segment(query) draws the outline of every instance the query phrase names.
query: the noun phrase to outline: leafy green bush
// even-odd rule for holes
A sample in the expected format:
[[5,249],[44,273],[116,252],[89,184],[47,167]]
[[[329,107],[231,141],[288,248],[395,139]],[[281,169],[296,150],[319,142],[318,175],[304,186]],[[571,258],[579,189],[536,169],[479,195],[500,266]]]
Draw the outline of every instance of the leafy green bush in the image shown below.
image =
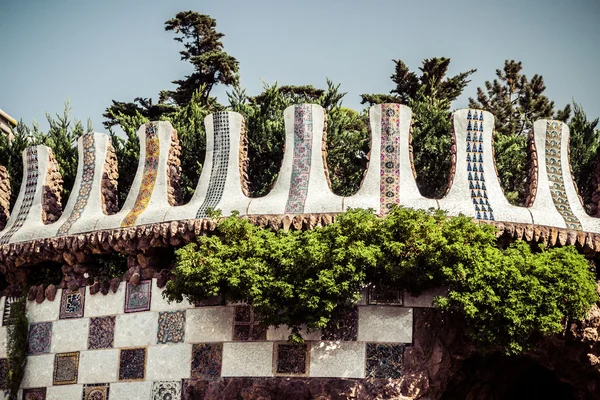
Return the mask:
[[8,354],[8,369],[5,394],[9,400],[16,400],[19,388],[24,375],[25,368],[27,361],[28,321],[26,311],[25,297],[23,296],[11,303],[10,312],[10,319],[13,323],[8,326],[8,344],[7,348]]
[[190,244],[176,251],[176,266],[173,280],[167,283],[166,297],[180,302],[184,296],[193,302],[221,294],[229,301],[244,301],[254,306],[255,313],[267,325],[286,325],[296,334],[303,323],[310,329],[324,328],[338,309],[358,300],[361,289],[367,285],[383,283],[405,289],[414,294],[429,288],[444,286],[449,288],[448,297],[437,299],[438,306],[462,319],[467,333],[482,346],[502,346],[507,353],[518,353],[538,335],[560,332],[566,319],[581,319],[598,298],[593,275],[585,258],[572,247],[532,250],[528,244],[518,241],[504,251],[497,247],[494,226],[474,224],[468,217],[448,218],[444,212],[415,210],[400,207],[395,209],[385,218],[377,218],[371,210],[354,210],[339,215],[332,225],[305,231],[274,231],[259,228],[236,216],[226,218],[219,224],[215,235],[198,237],[198,243]]

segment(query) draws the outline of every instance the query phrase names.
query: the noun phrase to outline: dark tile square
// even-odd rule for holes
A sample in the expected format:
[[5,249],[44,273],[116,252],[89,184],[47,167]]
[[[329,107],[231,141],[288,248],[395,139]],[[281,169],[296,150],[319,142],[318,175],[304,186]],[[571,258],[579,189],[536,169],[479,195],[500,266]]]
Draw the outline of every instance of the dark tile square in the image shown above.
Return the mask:
[[307,344],[276,343],[276,374],[297,375],[305,375],[308,371],[308,348]]
[[46,388],[34,388],[32,389],[24,389],[23,392],[23,400],[45,400],[46,398]]
[[146,352],[146,348],[133,348],[131,349],[122,349],[120,353],[119,368],[119,380],[143,380],[145,376]]
[[159,312],[158,322],[157,343],[160,344],[184,342],[186,311],[174,311],[172,312]]
[[191,373],[191,378],[200,378],[204,379],[209,378],[219,378],[221,374],[222,360],[222,343],[205,343],[201,344],[194,344],[192,350]]
[[195,307],[220,306],[225,304],[225,302],[223,296],[219,295],[217,296],[209,297],[195,302]]
[[97,349],[112,348],[114,340],[115,318],[113,315],[108,317],[91,318],[90,321],[88,339],[88,349]]
[[8,359],[4,358],[0,359],[0,389],[5,389],[7,388],[8,368]]
[[109,396],[109,383],[99,383],[97,384],[85,384],[83,388],[82,400],[108,400]]
[[358,332],[358,309],[355,305],[355,307],[340,308],[335,311],[327,327],[322,330],[322,340],[335,341],[356,341]]
[[52,333],[52,322],[43,322],[41,323],[37,323],[31,324],[29,328],[28,351],[28,355],[33,355],[50,353],[50,348]]
[[53,385],[60,385],[73,384],[77,383],[79,359],[79,352],[71,352],[69,353],[60,353],[55,355],[54,371],[53,378]]
[[80,288],[80,289],[73,291],[67,289],[63,289],[61,299],[60,312],[59,319],[79,318],[83,317],[84,313],[85,287]]
[[252,307],[247,305],[239,305],[235,307],[233,336],[233,340],[240,341],[262,340],[266,340],[266,335],[267,329],[256,318]]
[[366,350],[366,378],[376,378],[397,379],[402,376],[403,363],[404,345],[377,343],[367,343]]
[[402,305],[402,291],[396,287],[389,286],[383,285],[378,285],[369,287],[368,296],[368,304],[396,305]]
[[235,321],[236,323],[240,322],[244,322],[249,323],[251,322],[252,311],[251,306],[245,305],[238,305],[240,306],[235,306]]
[[139,282],[138,286],[135,286],[128,282],[126,286],[125,305],[124,310],[126,313],[135,312],[146,311],[150,310],[152,281],[150,280]]

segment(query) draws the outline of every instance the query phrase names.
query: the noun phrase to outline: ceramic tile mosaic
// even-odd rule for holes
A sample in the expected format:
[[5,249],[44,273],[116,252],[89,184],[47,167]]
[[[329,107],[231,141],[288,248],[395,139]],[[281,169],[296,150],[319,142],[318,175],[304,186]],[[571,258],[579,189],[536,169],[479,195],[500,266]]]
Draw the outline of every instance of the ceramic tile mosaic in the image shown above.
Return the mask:
[[4,326],[13,325],[14,322],[11,320],[10,315],[11,306],[17,299],[17,297],[10,296],[6,296],[5,299],[2,324]]
[[131,349],[123,349],[120,351],[119,366],[119,373],[118,380],[143,380],[145,376],[146,352],[146,348],[133,348]]
[[230,143],[229,116],[228,112],[218,112],[213,115],[213,129],[214,133],[213,144],[214,144],[212,162],[212,167],[206,197],[197,212],[196,218],[203,218],[208,217],[206,213],[209,209],[214,209],[221,200],[224,191],[227,175],[229,161]]
[[144,311],[150,310],[151,300],[151,291],[152,283],[151,279],[146,281],[141,281],[137,287],[128,282],[126,286],[125,303],[124,309],[125,313]]
[[234,323],[233,336],[234,340],[242,341],[257,340],[266,340],[267,328],[255,319],[255,315],[251,306],[243,305],[235,306]]
[[151,400],[178,400],[182,398],[182,381],[160,381],[153,383],[152,391]]
[[309,360],[308,355],[308,346],[306,343],[302,344],[280,343],[275,343],[275,373],[283,375],[308,375],[308,365]]
[[30,147],[26,149],[27,171],[26,175],[24,196],[15,221],[14,222],[9,229],[0,239],[0,244],[7,244],[15,233],[22,227],[28,215],[34,200],[34,197],[37,186],[39,172],[37,147]]
[[115,316],[92,318],[90,320],[88,339],[88,349],[97,349],[112,348],[114,342]]
[[403,301],[402,290],[395,287],[388,286],[384,285],[374,285],[369,287],[368,294],[368,304],[374,304],[397,305],[402,305]]
[[358,332],[358,308],[356,307],[344,308],[340,308],[335,311],[327,327],[322,330],[322,340],[335,341],[339,340],[342,341],[356,341]]
[[83,163],[81,184],[77,196],[76,202],[72,211],[68,218],[57,231],[57,236],[65,235],[68,234],[71,228],[76,221],[79,220],[88,202],[92,187],[95,170],[95,139],[93,134],[88,133],[82,136],[83,154]]
[[83,317],[84,312],[85,290],[85,286],[74,291],[65,288],[62,292],[60,308],[60,319],[79,318]]
[[186,312],[184,311],[175,311],[171,312],[160,312],[158,318],[157,344],[176,343],[184,342]]
[[381,132],[380,169],[380,213],[387,213],[395,205],[399,203],[399,188],[400,177],[399,168],[400,112],[400,104],[382,104]]
[[221,375],[223,347],[222,343],[203,343],[201,344],[194,344],[192,348],[191,375],[192,378],[200,378],[202,379],[217,378]]
[[571,209],[565,189],[564,181],[562,172],[561,151],[562,123],[557,121],[548,121],[546,125],[545,153],[546,167],[550,190],[552,199],[557,210],[564,219],[567,229],[582,230],[582,226],[579,220],[574,214]]
[[285,208],[285,213],[303,213],[307,195],[311,168],[313,119],[312,112],[312,106],[307,104],[303,104],[294,106],[294,143],[292,167],[290,187],[289,194]]
[[8,359],[7,358],[4,358],[0,359],[0,389],[4,389],[8,386],[7,385],[8,363]]
[[49,353],[50,349],[52,333],[52,322],[44,322],[40,323],[30,324],[29,328],[28,347],[28,354],[32,355]]
[[483,111],[469,110],[467,116],[467,136],[466,134],[467,169],[469,186],[476,219],[494,221],[493,209],[488,198],[483,163],[483,134],[484,130],[483,126],[484,120]]
[[73,384],[77,383],[79,362],[79,352],[71,352],[69,353],[59,353],[55,355],[54,371],[53,378],[53,385],[60,385]]
[[23,397],[22,395],[23,400],[45,400],[46,398],[46,388],[35,388],[33,389],[24,389],[23,392]]
[[157,176],[160,152],[160,141],[157,132],[157,126],[152,123],[147,123],[145,133],[145,160],[141,184],[136,200],[132,209],[126,216],[121,223],[121,227],[134,226],[139,216],[146,208],[150,200]]
[[87,384],[83,386],[82,400],[109,400],[109,388],[110,388],[108,383],[98,383],[96,384]]
[[402,374],[403,364],[404,346],[392,344],[374,343],[367,343],[366,350],[366,378],[375,378],[396,379],[400,378]]

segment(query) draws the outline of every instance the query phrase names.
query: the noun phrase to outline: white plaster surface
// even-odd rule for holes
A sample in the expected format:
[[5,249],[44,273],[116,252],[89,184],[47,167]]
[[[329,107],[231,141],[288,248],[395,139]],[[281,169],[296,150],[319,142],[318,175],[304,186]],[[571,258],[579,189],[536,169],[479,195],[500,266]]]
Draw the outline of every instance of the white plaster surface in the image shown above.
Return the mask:
[[[89,285],[86,289],[85,308],[85,317],[91,317],[108,316],[120,314],[124,312],[124,304],[126,283],[122,281],[115,294],[111,290],[105,295],[99,292],[94,295],[89,294]],[[152,302],[154,302],[154,298],[152,298]]]
[[252,376],[256,377],[263,376],[273,376],[272,362],[273,362],[273,342],[229,342],[223,344],[222,377],[235,376]]
[[123,347],[146,346],[156,344],[157,338],[158,316],[156,312],[140,312],[136,313],[130,313],[116,316],[115,327],[114,347]]
[[36,322],[50,321],[54,321],[58,320],[59,316],[60,308],[60,301],[62,294],[62,289],[58,289],[57,291],[55,300],[53,301],[44,300],[43,302],[39,304],[34,301],[27,301],[26,303],[28,321],[30,324]]
[[323,341],[321,342],[311,343],[310,352],[310,377],[333,377],[356,378],[364,378],[365,370],[365,342],[351,342]]
[[27,359],[27,364],[25,368],[24,376],[21,385],[22,388],[31,388],[52,386],[52,377],[54,366],[54,362],[55,354],[43,354],[45,355],[29,356]]
[[117,380],[117,376],[119,365],[119,349],[104,349],[100,350],[96,350],[82,351],[80,354],[78,382],[83,384],[96,383],[113,382]]
[[190,377],[191,367],[191,359],[192,345],[183,343],[181,344],[169,344],[149,347],[147,353],[146,380],[156,381],[165,380],[177,380]]
[[191,343],[231,341],[233,336],[233,329],[234,307],[200,307],[202,308],[191,309],[187,310],[186,318],[185,337],[185,343]]
[[358,325],[358,341],[371,342],[412,343],[413,312],[412,308],[397,307],[391,306],[362,306],[358,308],[359,312]]
[[123,382],[111,383],[110,385],[109,400],[146,400],[151,398],[152,382],[150,381],[143,381],[139,382]]
[[158,288],[156,284],[156,279],[152,279],[151,307],[151,311],[169,311],[184,310],[188,308],[193,308],[193,306],[190,302],[185,299],[180,303],[174,301],[169,304],[162,294],[165,288]]
[[7,357],[7,348],[8,342],[7,331],[7,327],[0,327],[0,358],[4,358]]
[[46,396],[46,400],[63,400],[78,399],[82,397],[83,389],[83,385],[68,385],[52,386],[47,388]]
[[403,305],[406,307],[434,308],[433,301],[435,297],[447,295],[448,289],[446,288],[437,288],[424,291],[418,296],[411,296],[408,292],[404,291]]
[[86,350],[89,328],[89,318],[78,318],[76,319],[66,319],[55,321],[52,328],[51,353],[56,353],[76,351]]

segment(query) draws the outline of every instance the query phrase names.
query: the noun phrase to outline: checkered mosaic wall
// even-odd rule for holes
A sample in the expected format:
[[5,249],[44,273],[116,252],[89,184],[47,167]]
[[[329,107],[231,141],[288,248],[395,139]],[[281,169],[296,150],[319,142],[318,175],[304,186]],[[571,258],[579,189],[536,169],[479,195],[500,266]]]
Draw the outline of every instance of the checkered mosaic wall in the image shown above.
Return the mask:
[[[412,343],[412,307],[382,305],[383,299],[372,294],[360,305],[345,311],[338,316],[341,323],[319,332],[304,333],[305,343],[298,345],[287,342],[288,329],[261,326],[250,307],[242,304],[209,306],[193,305],[188,302],[167,304],[155,281],[143,281],[136,287],[123,282],[116,293],[90,295],[85,288],[77,291],[61,290],[54,301],[28,302],[28,317],[30,321],[27,368],[22,384],[22,399],[78,398],[89,399],[179,399],[189,379],[216,379],[222,377],[336,377],[363,378],[367,377],[396,378],[401,376],[404,348]],[[6,347],[0,348],[0,376],[6,355]],[[0,342],[6,343],[6,325],[0,328]],[[10,308],[3,297],[0,301],[1,308]],[[393,297],[394,305],[402,302],[395,293]]]

